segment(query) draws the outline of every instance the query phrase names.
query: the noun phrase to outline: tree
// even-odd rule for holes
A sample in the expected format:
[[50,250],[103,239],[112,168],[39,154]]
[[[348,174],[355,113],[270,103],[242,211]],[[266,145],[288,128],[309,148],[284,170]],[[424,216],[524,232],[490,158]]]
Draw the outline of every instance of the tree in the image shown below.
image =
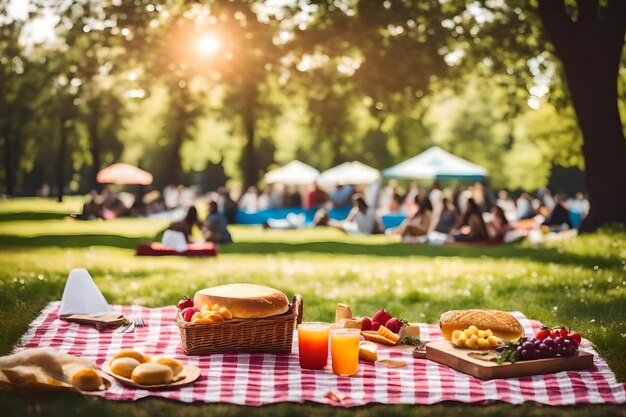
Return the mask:
[[[558,73],[549,80],[550,98],[572,103],[582,132],[587,184],[591,205],[591,213],[585,227],[590,230],[613,221],[626,222],[626,155],[623,130],[617,106],[617,75],[623,47],[626,22],[626,3],[622,0],[576,0],[576,6],[564,0],[537,0],[536,4],[523,0],[508,0],[500,2],[485,0],[470,3],[463,1],[363,1],[341,3],[330,0],[311,1],[315,9],[313,26],[301,36],[314,38],[309,43],[331,55],[359,55],[362,63],[353,76],[361,89],[384,108],[399,95],[407,91],[415,94],[416,100],[438,86],[448,84],[463,85],[469,75],[479,70],[495,78],[511,91],[511,97],[519,109],[524,101],[519,99],[520,91],[527,97],[539,78],[530,68],[531,61],[539,62],[539,72],[556,65]],[[550,37],[557,59],[552,59]],[[562,68],[566,77],[559,77],[557,68]]]
[[571,98],[584,139],[582,147],[585,161],[586,183],[591,205],[590,212],[583,226],[585,230],[592,230],[608,222],[626,222],[626,161],[625,138],[618,108],[617,83],[626,27],[626,3],[622,0],[610,0],[602,7],[599,0],[577,0],[576,20],[572,18],[572,10],[567,8],[564,0],[539,0],[537,10],[544,27],[554,46],[554,52],[561,61]]
[[[3,116],[0,120],[0,138],[2,145],[5,191],[7,195],[13,195],[26,143],[31,137],[31,121],[36,111],[36,106],[46,88],[47,78],[43,70],[44,66],[30,59],[18,41],[21,32],[24,25],[20,21],[7,18],[0,21],[0,48],[3,52],[0,63],[0,112]],[[0,6],[0,16],[6,16],[6,6],[3,2]]]

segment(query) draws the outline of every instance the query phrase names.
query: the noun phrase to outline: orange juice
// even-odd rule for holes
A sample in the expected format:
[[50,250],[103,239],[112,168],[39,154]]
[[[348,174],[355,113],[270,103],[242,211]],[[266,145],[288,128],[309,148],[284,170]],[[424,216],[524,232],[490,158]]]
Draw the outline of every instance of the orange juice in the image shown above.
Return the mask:
[[330,335],[332,366],[333,373],[340,376],[348,376],[355,375],[358,371],[359,346],[360,330],[353,328],[330,328]]
[[300,367],[307,369],[324,369],[327,363],[328,355],[328,347],[329,327],[329,323],[311,322],[309,323],[303,323],[298,326],[298,337],[299,355]]

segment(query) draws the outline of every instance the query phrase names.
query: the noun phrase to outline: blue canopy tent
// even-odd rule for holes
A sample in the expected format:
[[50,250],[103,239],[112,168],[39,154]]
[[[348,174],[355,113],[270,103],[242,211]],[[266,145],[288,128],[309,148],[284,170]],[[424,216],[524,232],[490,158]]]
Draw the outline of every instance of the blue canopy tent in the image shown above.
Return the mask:
[[383,177],[388,179],[392,178],[401,179],[461,179],[480,180],[485,179],[488,175],[487,169],[456,156],[436,146],[434,146],[414,157],[382,171]]

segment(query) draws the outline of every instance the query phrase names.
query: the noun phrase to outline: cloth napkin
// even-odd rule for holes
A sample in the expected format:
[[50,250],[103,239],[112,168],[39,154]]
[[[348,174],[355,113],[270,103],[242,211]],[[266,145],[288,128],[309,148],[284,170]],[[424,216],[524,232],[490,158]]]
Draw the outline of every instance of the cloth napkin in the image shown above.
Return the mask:
[[86,269],[82,268],[75,268],[70,272],[64,290],[59,315],[62,316],[77,314],[96,316],[113,313],[113,312],[105,298]]

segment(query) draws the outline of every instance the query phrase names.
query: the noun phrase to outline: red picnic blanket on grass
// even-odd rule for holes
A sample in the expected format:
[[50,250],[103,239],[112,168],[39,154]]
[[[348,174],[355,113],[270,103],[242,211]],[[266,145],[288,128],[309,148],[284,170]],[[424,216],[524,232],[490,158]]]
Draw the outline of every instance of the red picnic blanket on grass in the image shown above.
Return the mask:
[[139,244],[136,248],[136,256],[175,256],[198,257],[206,257],[217,256],[217,246],[213,243],[193,243],[189,244],[187,250],[179,252],[173,248],[165,246],[158,242],[145,242]]
[[[226,353],[207,356],[186,356],[181,348],[179,330],[174,320],[176,308],[172,306],[152,309],[138,306],[111,306],[127,316],[140,316],[146,322],[146,327],[139,327],[132,333],[119,333],[111,329],[100,332],[93,327],[58,320],[59,302],[51,302],[44,309],[19,342],[19,348],[51,347],[94,361],[99,365],[122,348],[133,348],[150,355],[161,354],[168,355],[201,368],[201,377],[193,385],[170,391],[150,391],[127,388],[116,381],[108,391],[94,394],[113,400],[135,400],[149,396],[166,398],[184,402],[219,402],[253,406],[282,402],[302,402],[307,401],[351,407],[372,403],[395,404],[430,404],[446,401],[457,401],[467,403],[482,403],[500,401],[516,404],[531,401],[548,405],[565,405],[595,403],[626,403],[626,385],[618,383],[605,361],[597,355],[588,342],[583,341],[584,349],[594,354],[594,369],[587,371],[571,371],[528,377],[483,381],[426,359],[414,359],[411,354],[379,349],[379,359],[390,358],[407,360],[410,364],[402,368],[389,368],[381,364],[360,361],[358,375],[351,377],[337,377],[330,371],[330,359],[324,371],[301,370],[298,362],[296,333],[292,353],[283,355]],[[438,326],[434,324],[420,324],[423,341],[441,338]],[[516,312],[516,316],[529,334],[540,327],[540,323]],[[339,404],[325,396],[329,392],[346,395],[346,399]]]

